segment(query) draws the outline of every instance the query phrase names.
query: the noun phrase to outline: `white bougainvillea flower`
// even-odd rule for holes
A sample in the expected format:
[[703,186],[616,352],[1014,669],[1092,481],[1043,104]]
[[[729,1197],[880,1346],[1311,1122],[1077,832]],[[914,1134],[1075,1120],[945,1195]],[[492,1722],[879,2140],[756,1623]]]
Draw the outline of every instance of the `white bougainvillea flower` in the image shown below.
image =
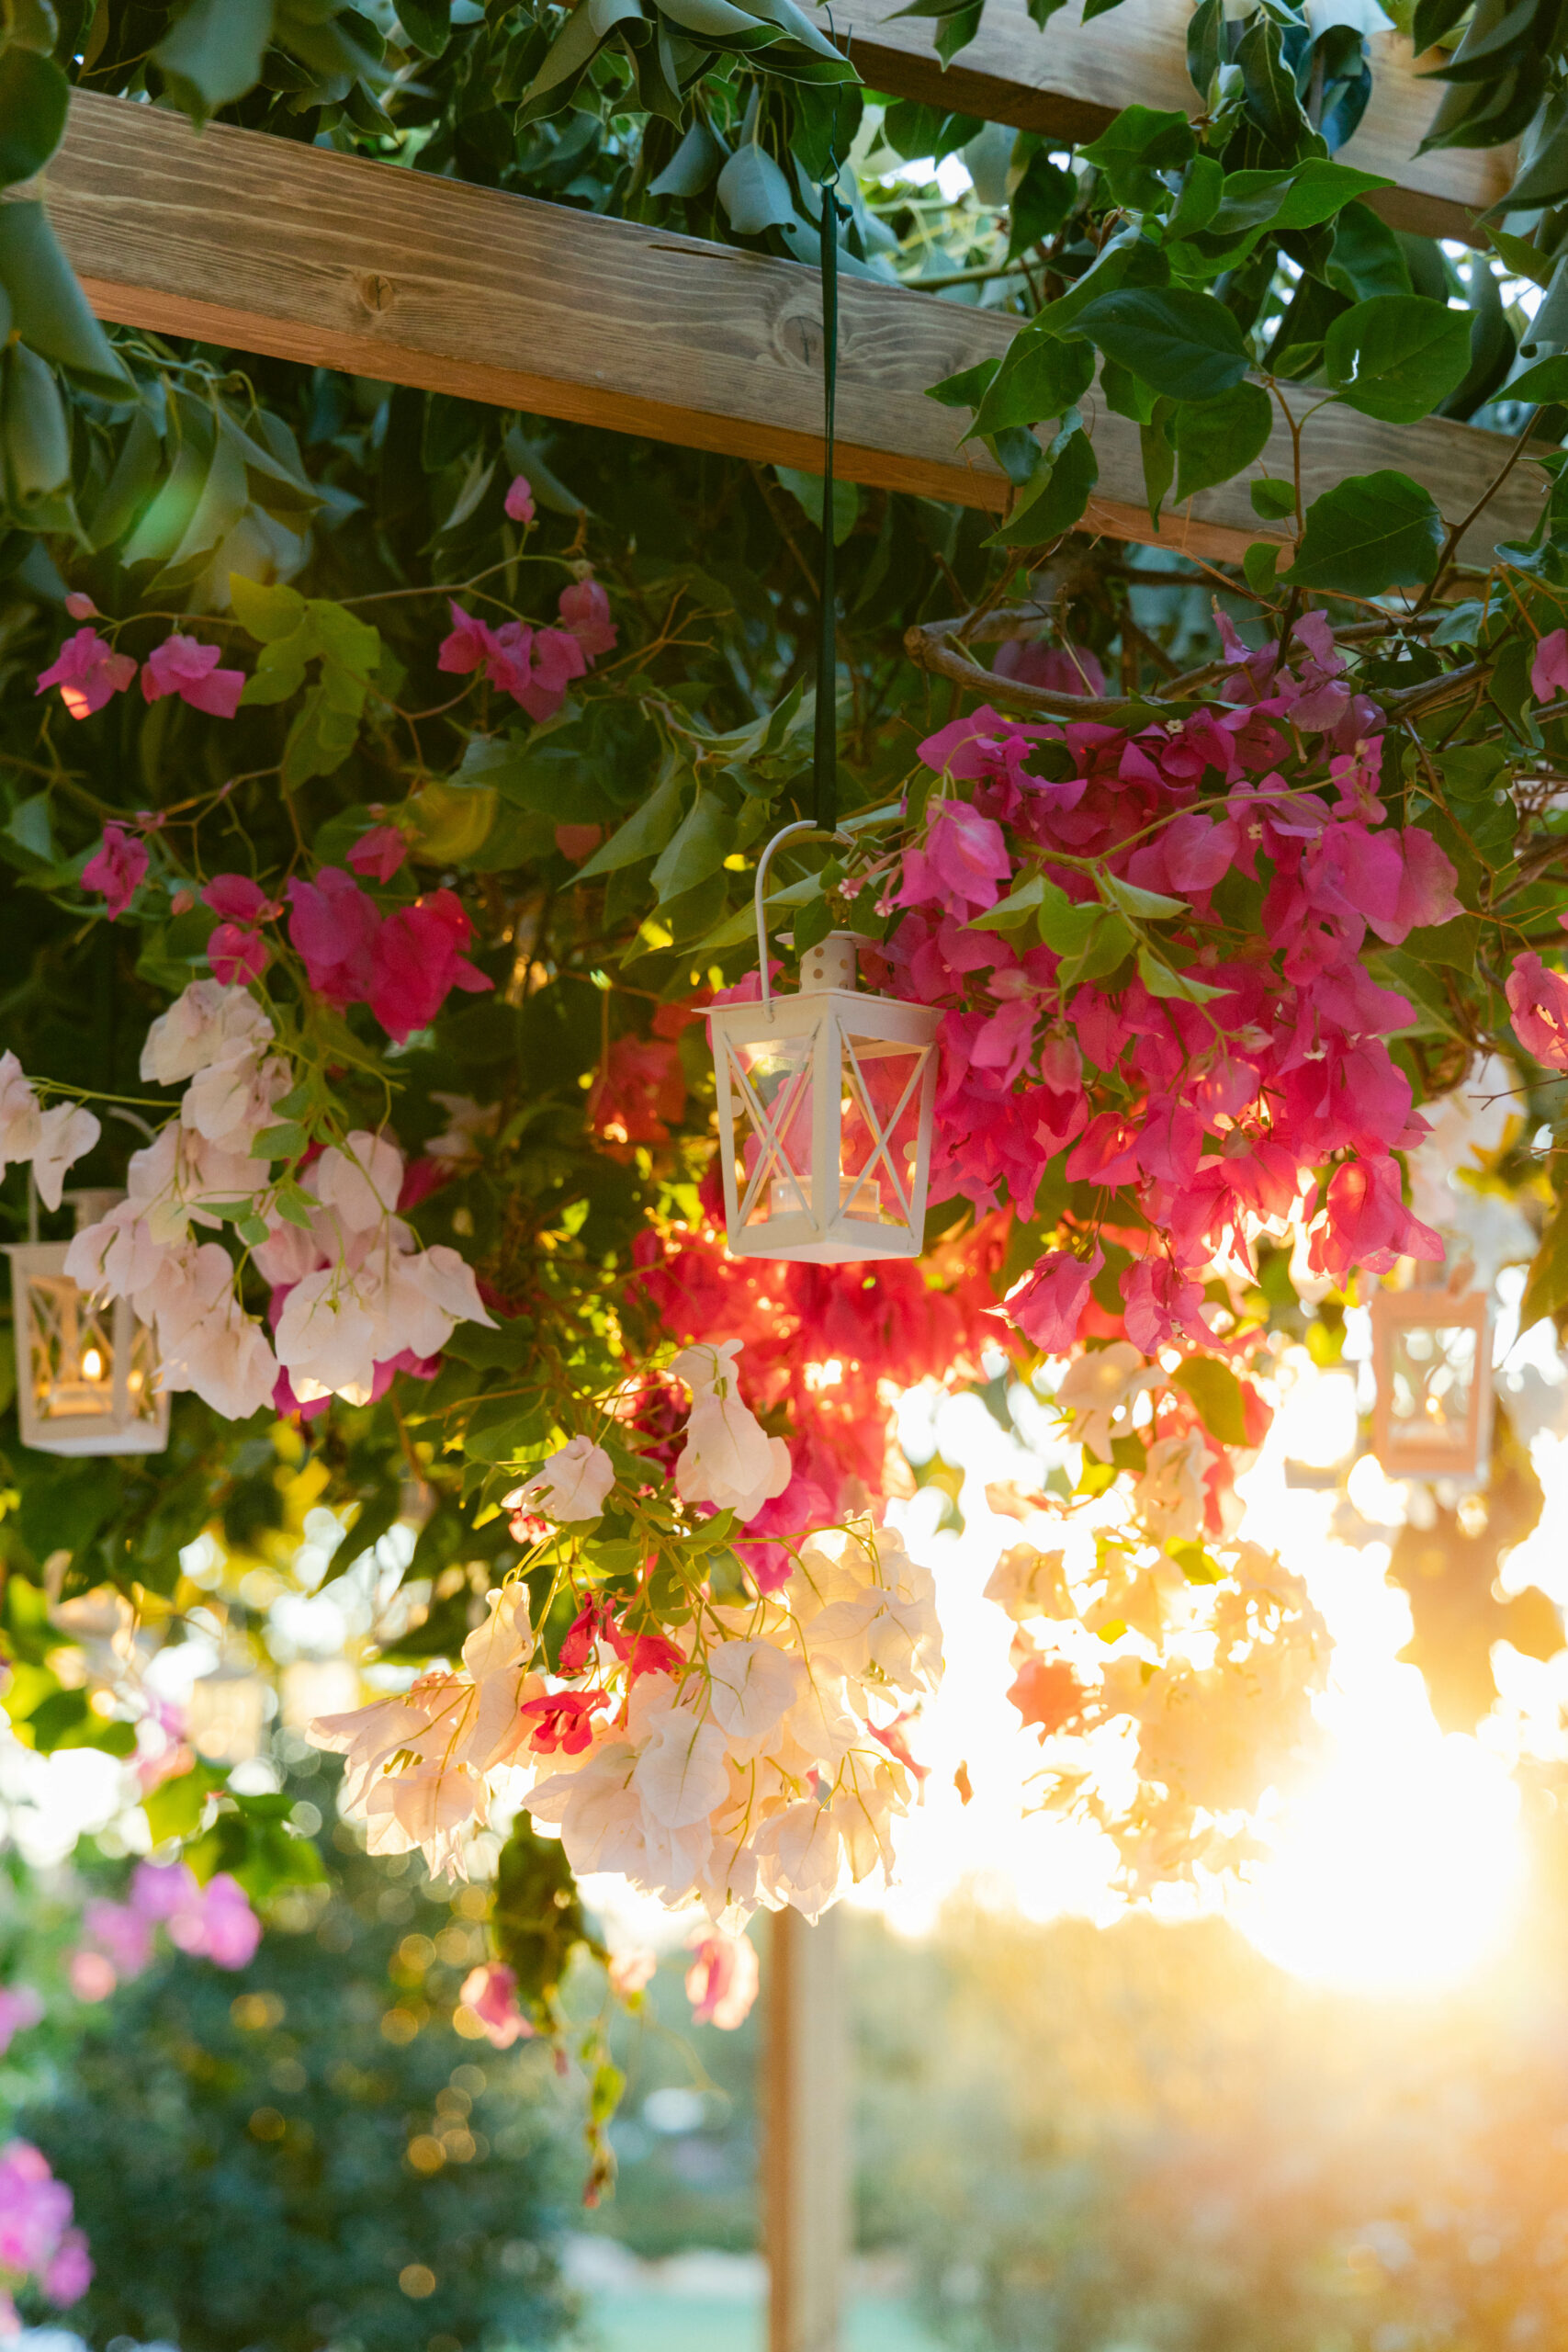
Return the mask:
[[1073,1600],[1065,1577],[1065,1554],[1061,1549],[1043,1553],[1032,1544],[1024,1543],[1010,1545],[999,1557],[984,1591],[984,1598],[998,1605],[1014,1623],[1021,1623],[1035,1618],[1066,1619],[1075,1615]]
[[761,1741],[773,1732],[801,1694],[807,1680],[802,1664],[765,1641],[740,1639],[719,1644],[707,1654],[710,1679],[709,1704],[715,1722],[734,1739],[749,1742]]
[[606,1498],[615,1480],[615,1470],[607,1452],[582,1434],[575,1436],[547,1459],[537,1476],[504,1497],[504,1508],[514,1510],[533,1509],[557,1523],[589,1521],[603,1515]]
[[766,1501],[784,1492],[793,1473],[788,1447],[782,1439],[769,1437],[740,1397],[735,1363],[742,1343],[734,1340],[683,1349],[673,1359],[670,1369],[691,1388],[693,1400],[684,1445],[675,1467],[675,1486],[684,1502],[705,1501],[733,1511],[742,1524],[757,1515]]
[[1145,1469],[1134,1487],[1133,1506],[1148,1536],[1156,1543],[1196,1540],[1203,1533],[1207,1496],[1205,1478],[1211,1454],[1201,1436],[1195,1432],[1158,1440],[1148,1448]]
[[60,1205],[65,1170],[96,1145],[101,1129],[96,1116],[75,1104],[63,1103],[43,1110],[14,1052],[0,1054],[0,1174],[8,1163],[30,1162],[39,1196],[51,1211]]
[[259,1053],[274,1036],[273,1023],[248,990],[206,979],[192,982],[168,1010],[152,1023],[140,1057],[140,1074],[144,1080],[168,1085],[179,1083],[238,1050]]
[[1055,1402],[1062,1410],[1073,1416],[1072,1438],[1109,1461],[1112,1437],[1111,1423],[1118,1413],[1129,1410],[1138,1395],[1159,1383],[1162,1376],[1130,1341],[1118,1340],[1104,1349],[1084,1353],[1073,1360],[1056,1393]]
[[311,1191],[345,1233],[371,1232],[381,1226],[397,1208],[404,1174],[403,1157],[394,1143],[362,1129],[349,1134],[345,1148],[329,1147],[310,1171]]
[[374,1378],[376,1327],[350,1275],[331,1265],[309,1274],[296,1283],[286,1301],[276,1330],[276,1347],[297,1396],[306,1402],[335,1392],[360,1405],[368,1400]]

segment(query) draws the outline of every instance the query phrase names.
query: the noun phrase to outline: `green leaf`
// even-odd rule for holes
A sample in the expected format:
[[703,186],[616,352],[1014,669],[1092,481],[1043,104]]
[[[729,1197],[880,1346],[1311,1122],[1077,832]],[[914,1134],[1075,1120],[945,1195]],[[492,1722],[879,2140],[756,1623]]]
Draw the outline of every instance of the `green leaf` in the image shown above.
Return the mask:
[[[822,526],[823,499],[823,476],[778,466],[773,469],[780,483],[795,499],[819,533]],[[833,490],[833,534],[835,546],[841,546],[852,531],[860,511],[860,494],[856,484],[835,480]]]
[[1301,230],[1315,226],[1351,207],[1356,199],[1373,190],[1393,187],[1396,183],[1384,175],[1371,174],[1329,158],[1309,155],[1292,168],[1282,203],[1272,222],[1276,230]]
[[1219,208],[1224,187],[1224,167],[1215,157],[1198,153],[1188,165],[1176,208],[1165,226],[1165,241],[1168,243],[1197,233],[1208,227]]
[[1094,378],[1093,346],[1082,338],[1023,334],[1017,338],[985,390],[966,438],[992,435],[1007,429],[1030,426],[1045,420],[1061,418],[1084,396]]
[[299,1158],[309,1147],[309,1137],[305,1128],[293,1122],[284,1122],[264,1129],[256,1136],[251,1148],[254,1156],[268,1159]]
[[684,787],[691,778],[691,770],[672,762],[653,794],[577,871],[577,882],[623,868],[663,851],[679,823]]
[[728,152],[705,115],[696,114],[670,163],[649,186],[650,196],[694,198],[708,187],[727,161]]
[[1083,948],[1074,955],[1065,956],[1056,976],[1058,988],[1065,990],[1082,982],[1101,978],[1117,969],[1137,944],[1124,920],[1110,909],[1100,909],[1097,914]]
[[1101,924],[1105,910],[1097,901],[1075,902],[1055,884],[1043,877],[1037,926],[1042,942],[1064,958],[1081,955]]
[[1179,463],[1176,496],[1179,503],[1240,473],[1261,455],[1271,433],[1274,413],[1269,393],[1258,385],[1245,381],[1213,401],[1178,406],[1168,428]]
[[1433,578],[1443,538],[1443,520],[1429,492],[1400,471],[1382,469],[1367,475],[1348,477],[1314,501],[1305,513],[1305,528],[1292,569],[1280,576],[1289,585],[1371,598],[1392,587],[1428,582]]
[[772,225],[789,225],[796,220],[796,209],[789,182],[780,165],[759,145],[749,139],[729,157],[718,177],[716,194],[731,228],[738,235],[758,234]]
[[[1035,873],[990,910],[971,921],[969,928],[1004,932],[1022,927],[1043,905],[1047,885],[1043,875]],[[796,934],[798,941],[799,926],[797,922]]]
[[1137,957],[1139,976],[1151,995],[1161,999],[1202,1002],[1222,996],[1225,991],[1201,981],[1189,972],[1168,966],[1151,954],[1146,947],[1139,946]]
[[125,402],[136,396],[134,384],[90,309],[39,201],[17,198],[0,205],[0,282],[10,300],[12,327],[19,338],[50,361],[63,368],[84,389],[111,401]]
[[1039,547],[1060,537],[1080,521],[1098,479],[1098,464],[1089,439],[1075,413],[1058,434],[1027,492],[1004,526],[982,543],[988,547]]
[[951,407],[977,407],[1003,363],[998,357],[989,357],[951,376],[926,389],[925,396]]
[[1471,337],[1468,314],[1418,296],[1383,295],[1359,303],[1330,322],[1325,341],[1325,369],[1344,404],[1386,423],[1411,424],[1427,415],[1462,380],[1470,363]]
[[1550,285],[1555,267],[1555,256],[1547,254],[1530,240],[1488,225],[1484,232],[1490,244],[1504,262],[1510,275],[1526,278],[1544,290]]
[[1189,289],[1145,288],[1109,293],[1085,308],[1077,323],[1101,349],[1162,393],[1184,402],[1216,399],[1243,381],[1249,360],[1240,326],[1232,312],[1214,297]]
[[736,820],[717,793],[700,788],[694,804],[654,866],[651,881],[660,905],[676,898],[720,869],[735,847]]
[[1184,1391],[1192,1400],[1206,1429],[1223,1444],[1239,1446],[1247,1442],[1241,1388],[1235,1374],[1217,1358],[1197,1355],[1184,1361],[1170,1376],[1171,1384]]
[[1178,898],[1135,886],[1105,870],[1097,876],[1102,897],[1134,920],[1156,921],[1189,914],[1190,910],[1185,901]]
[[142,1797],[141,1805],[147,1818],[154,1847],[172,1838],[184,1839],[193,1835],[199,1826],[209,1795],[220,1792],[226,1785],[227,1773],[198,1760],[189,1770],[164,1781]]
[[1559,1201],[1544,1230],[1538,1251],[1531,1262],[1519,1310],[1521,1334],[1545,1317],[1557,1314],[1568,1302],[1568,1195]]
[[1506,385],[1500,397],[1543,405],[1549,402],[1568,401],[1568,356],[1560,355],[1539,362],[1524,370]]
[[33,177],[44,168],[63,137],[71,89],[65,74],[49,55],[12,43],[0,51],[0,187],[8,187]]
[[1408,295],[1413,291],[1407,261],[1394,232],[1364,202],[1349,203],[1338,218],[1326,272],[1327,286],[1353,301],[1391,295]]
[[1147,210],[1171,193],[1158,175],[1162,171],[1179,172],[1195,154],[1196,138],[1187,116],[1183,112],[1154,110],[1134,103],[1117,115],[1098,140],[1079,150],[1080,157],[1103,172],[1113,201],[1130,210]]
[[1256,595],[1266,599],[1276,591],[1277,572],[1282,551],[1278,543],[1258,541],[1246,548],[1243,559],[1244,578]]
[[199,124],[219,108],[243,96],[260,79],[263,57],[274,32],[274,0],[191,0],[151,56],[174,85],[176,102]]
[[1294,515],[1296,496],[1293,483],[1283,479],[1265,477],[1254,481],[1248,487],[1254,512],[1264,520],[1282,520]]
[[301,627],[307,615],[306,599],[290,586],[265,584],[238,572],[229,573],[231,607],[243,628],[260,643],[270,644],[285,639]]

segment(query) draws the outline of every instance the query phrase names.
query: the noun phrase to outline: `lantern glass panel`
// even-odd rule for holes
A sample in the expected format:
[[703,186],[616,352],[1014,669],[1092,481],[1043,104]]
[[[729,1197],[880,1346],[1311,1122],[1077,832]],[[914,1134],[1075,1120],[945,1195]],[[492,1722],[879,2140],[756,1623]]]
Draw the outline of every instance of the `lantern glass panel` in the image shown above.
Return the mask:
[[89,1301],[69,1277],[33,1273],[25,1283],[34,1409],[47,1420],[112,1416],[114,1402],[115,1347],[112,1306]]
[[1464,1435],[1472,1415],[1479,1333],[1473,1326],[1433,1322],[1397,1327],[1391,1334],[1389,1355],[1389,1410],[1391,1432],[1403,1446],[1430,1445],[1447,1454]]
[[906,1229],[911,1225],[919,1147],[920,1078],[931,1048],[859,1035],[847,1023],[844,1029],[840,1114],[840,1215]]
[[818,1024],[800,1035],[760,1038],[733,1043],[728,1057],[737,1158],[737,1188],[742,1227],[760,1227],[780,1217],[811,1215],[815,1091],[813,1078]]

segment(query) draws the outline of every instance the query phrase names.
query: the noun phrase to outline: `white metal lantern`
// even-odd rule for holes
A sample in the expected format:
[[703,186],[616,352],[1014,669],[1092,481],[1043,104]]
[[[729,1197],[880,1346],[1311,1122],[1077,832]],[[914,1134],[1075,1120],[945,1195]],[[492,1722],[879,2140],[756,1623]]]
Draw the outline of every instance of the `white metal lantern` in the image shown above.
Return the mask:
[[858,992],[854,933],[834,933],[803,955],[799,994],[779,996],[770,989],[764,895],[768,863],[780,842],[818,829],[804,821],[776,835],[760,862],[755,890],[761,985],[760,1001],[713,1007],[709,1013],[715,1062],[728,1245],[733,1254],[834,1263],[917,1256],[922,1249],[936,1070],[938,1010]]
[[[11,1261],[19,1431],[25,1447],[63,1455],[152,1453],[164,1450],[169,1437],[169,1398],[156,1382],[157,1362],[153,1334],[124,1299],[96,1304],[63,1271],[69,1245],[31,1240],[6,1249]],[[95,1191],[68,1195],[76,1208],[78,1227],[94,1220],[120,1196]]]
[[1424,1269],[1412,1287],[1400,1292],[1380,1288],[1372,1301],[1373,1366],[1377,1391],[1373,1422],[1373,1452],[1388,1476],[1472,1479],[1483,1475],[1490,1459],[1493,1411],[1491,1352],[1492,1305],[1489,1294],[1465,1288],[1472,1269],[1461,1263],[1446,1283],[1438,1269]]

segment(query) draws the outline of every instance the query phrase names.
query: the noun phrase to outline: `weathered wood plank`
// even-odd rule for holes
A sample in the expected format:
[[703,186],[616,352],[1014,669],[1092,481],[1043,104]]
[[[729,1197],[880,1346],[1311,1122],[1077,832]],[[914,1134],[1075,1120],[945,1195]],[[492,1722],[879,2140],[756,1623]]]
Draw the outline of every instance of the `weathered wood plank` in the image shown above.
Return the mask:
[[[97,311],[107,319],[720,453],[815,470],[821,466],[820,299],[815,272],[791,263],[220,125],[198,136],[174,112],[79,93],[46,189],[51,213]],[[860,278],[841,284],[837,462],[841,478],[996,510],[1007,486],[984,450],[959,447],[964,419],[925,397],[929,384],[1006,349],[1017,324],[995,314]],[[1503,455],[1497,437],[1441,421],[1397,429],[1328,409],[1306,434],[1309,494],[1343,474],[1398,465],[1428,483],[1448,513],[1464,513]],[[1150,541],[1135,428],[1108,412],[1092,420],[1102,479],[1088,524],[1114,537]],[[1232,560],[1264,531],[1239,481],[1203,494],[1166,524],[1157,543]],[[1528,531],[1540,506],[1540,484],[1519,468],[1479,539]],[[1289,471],[1289,439],[1282,424],[1263,458],[1269,472]]]
[[[979,34],[945,71],[935,51],[931,19],[895,16],[893,0],[818,0],[867,82],[889,94],[1076,141],[1091,140],[1127,104],[1192,111],[1196,101],[1184,58],[1190,0],[1129,0],[1085,26],[1079,0],[1060,10],[1043,31],[1030,19],[1025,0],[987,0]],[[1393,179],[1397,186],[1375,199],[1378,209],[1396,227],[1432,235],[1474,240],[1473,217],[1504,195],[1514,175],[1514,149],[1444,150],[1416,157],[1443,85],[1422,80],[1406,40],[1394,33],[1374,38],[1374,95],[1366,118],[1339,159]]]

